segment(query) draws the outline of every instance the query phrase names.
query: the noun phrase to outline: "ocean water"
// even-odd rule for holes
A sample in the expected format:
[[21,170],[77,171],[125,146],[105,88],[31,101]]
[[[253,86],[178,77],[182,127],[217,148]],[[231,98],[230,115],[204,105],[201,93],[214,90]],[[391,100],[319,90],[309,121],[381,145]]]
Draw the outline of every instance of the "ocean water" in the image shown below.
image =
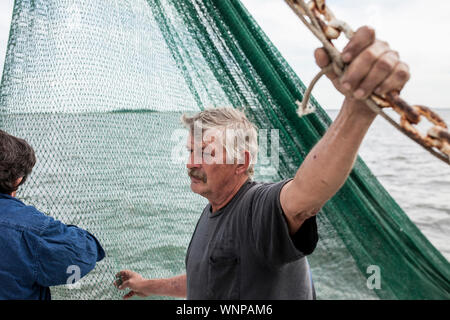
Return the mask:
[[[450,166],[436,158],[423,148],[391,126],[384,118],[378,117],[373,124],[361,146],[359,154],[377,178],[405,212],[434,246],[450,261]],[[450,125],[450,109],[437,109],[438,114]],[[418,128],[424,133],[432,125],[425,119],[421,121]],[[331,118],[335,119],[338,113],[337,109],[328,112]],[[386,112],[395,120],[398,116],[393,112]]]

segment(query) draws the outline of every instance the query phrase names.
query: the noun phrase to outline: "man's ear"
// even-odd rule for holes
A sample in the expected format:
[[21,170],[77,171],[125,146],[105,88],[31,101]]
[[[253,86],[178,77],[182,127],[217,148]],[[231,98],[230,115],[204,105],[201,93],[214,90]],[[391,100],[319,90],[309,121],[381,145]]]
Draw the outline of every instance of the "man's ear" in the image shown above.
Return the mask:
[[239,175],[244,173],[247,172],[248,168],[250,165],[251,157],[250,153],[246,150],[244,152],[244,160],[242,164],[241,162],[243,161],[238,161],[236,169],[236,174]]
[[[23,178],[24,177],[21,177],[17,179],[14,184],[14,187],[16,187],[22,182]],[[16,191],[13,191],[10,195],[14,197],[16,196]]]
[[24,177],[21,177],[16,180],[14,185],[17,186],[22,182],[23,178]]

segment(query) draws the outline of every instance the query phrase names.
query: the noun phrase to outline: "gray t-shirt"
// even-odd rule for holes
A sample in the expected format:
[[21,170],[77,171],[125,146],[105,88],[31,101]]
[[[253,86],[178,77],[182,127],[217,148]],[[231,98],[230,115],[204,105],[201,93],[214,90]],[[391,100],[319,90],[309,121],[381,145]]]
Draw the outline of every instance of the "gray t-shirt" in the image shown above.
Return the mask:
[[316,299],[308,262],[305,255],[312,253],[316,246],[318,238],[316,221],[315,217],[306,220],[297,233],[290,237],[286,220],[280,204],[280,192],[287,180],[276,183],[259,183],[248,180],[225,207],[212,214],[210,203],[206,206],[198,222],[187,251],[186,261],[187,281],[187,299],[261,299]]

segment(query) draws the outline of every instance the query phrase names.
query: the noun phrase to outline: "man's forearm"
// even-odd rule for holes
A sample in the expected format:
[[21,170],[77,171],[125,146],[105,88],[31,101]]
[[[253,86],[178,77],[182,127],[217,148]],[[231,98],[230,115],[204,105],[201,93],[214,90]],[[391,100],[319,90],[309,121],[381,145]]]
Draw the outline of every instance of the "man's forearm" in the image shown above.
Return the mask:
[[[353,166],[361,143],[376,115],[372,111],[367,111],[367,107],[362,103],[354,100],[346,99],[342,108],[338,116],[320,141],[315,145],[306,158],[297,172],[295,177],[293,183],[303,197],[308,197],[301,202],[311,202],[311,209],[318,209],[339,190],[347,178]],[[359,108],[366,108],[362,110]]]
[[186,274],[178,276],[164,279],[148,279],[144,280],[144,284],[142,285],[146,288],[143,291],[148,295],[168,296],[186,298],[187,287],[186,280]]

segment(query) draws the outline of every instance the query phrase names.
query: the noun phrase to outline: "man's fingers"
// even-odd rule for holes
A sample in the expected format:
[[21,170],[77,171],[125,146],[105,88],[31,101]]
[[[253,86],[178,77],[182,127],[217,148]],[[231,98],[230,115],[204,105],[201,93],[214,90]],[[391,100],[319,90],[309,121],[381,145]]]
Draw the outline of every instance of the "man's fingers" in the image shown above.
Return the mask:
[[361,53],[364,49],[372,44],[375,40],[375,30],[367,26],[363,26],[356,31],[342,52],[342,58],[344,63],[348,63]]
[[368,97],[384,80],[388,78],[395,68],[399,61],[399,57],[397,52],[393,51],[387,51],[373,64],[370,70],[367,75],[359,85],[356,89],[354,94],[357,99],[364,99]]
[[123,281],[130,279],[134,272],[130,270],[121,270],[114,276],[117,278],[122,280]]
[[330,59],[324,48],[317,48],[314,53],[314,56],[317,64],[320,68],[324,68],[325,67],[330,63]]
[[[314,54],[317,65],[321,68],[328,66],[331,60],[330,59],[324,48],[319,48],[315,50]],[[326,75],[332,81],[337,78],[337,76],[333,71],[329,71]]]
[[126,281],[125,281],[121,284],[118,286],[118,289],[122,290],[128,288],[129,286],[130,281],[128,280]]
[[115,276],[117,278],[122,278],[122,279],[124,278],[126,274],[126,270],[121,270],[123,271],[119,271]]
[[[362,52],[351,62],[343,76],[340,78],[341,83],[346,91],[352,91],[359,87],[360,83],[369,75],[369,72],[383,54],[389,51],[389,47],[386,42],[377,41],[368,47]],[[369,81],[373,81],[370,78]]]
[[381,83],[375,91],[376,94],[383,95],[393,90],[397,90],[400,91],[403,87],[410,77],[409,69],[408,65],[400,61],[395,67],[391,74]]
[[119,272],[115,275],[116,280],[113,282],[116,287],[119,288],[119,286],[121,286],[125,280],[127,280],[130,278],[128,272],[130,271],[128,270],[123,270]]
[[124,294],[123,299],[128,299],[134,296],[135,294],[136,296],[136,292],[135,291],[132,291],[128,292],[125,296]]
[[[338,90],[345,95],[352,95],[358,99],[365,99],[373,92],[382,95],[392,90],[401,90],[410,77],[408,66],[400,61],[397,52],[391,50],[388,43],[375,39],[375,31],[371,28],[366,26],[358,29],[342,52],[342,58],[344,62],[349,64],[344,73],[339,79],[332,69],[326,75],[333,83]],[[324,48],[320,48],[315,50],[314,54],[317,65],[322,69],[329,65],[331,60]]]

